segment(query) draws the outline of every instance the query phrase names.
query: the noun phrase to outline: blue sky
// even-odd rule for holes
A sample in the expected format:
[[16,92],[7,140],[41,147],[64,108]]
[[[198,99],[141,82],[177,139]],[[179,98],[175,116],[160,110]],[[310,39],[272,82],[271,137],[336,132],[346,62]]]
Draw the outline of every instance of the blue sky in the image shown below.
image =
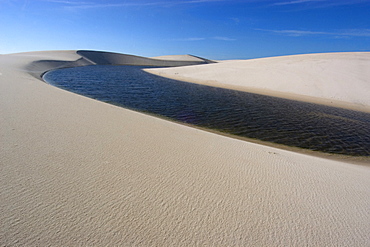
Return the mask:
[[92,0],[0,0],[0,54],[30,51],[87,49],[117,52],[145,56],[155,56],[175,54],[191,54],[212,59],[241,59],[309,53],[359,51],[370,51],[370,0],[230,0],[108,0],[104,1]]

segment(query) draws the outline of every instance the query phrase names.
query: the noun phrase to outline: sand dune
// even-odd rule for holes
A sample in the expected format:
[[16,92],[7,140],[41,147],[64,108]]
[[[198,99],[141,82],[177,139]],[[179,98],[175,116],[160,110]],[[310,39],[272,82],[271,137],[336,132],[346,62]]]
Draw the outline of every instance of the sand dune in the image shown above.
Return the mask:
[[168,55],[164,56],[150,57],[153,59],[169,60],[174,61],[191,61],[207,63],[216,63],[216,61],[210,60],[203,58],[192,55]]
[[[191,128],[93,100],[47,85],[36,78],[46,70],[56,67],[81,65],[92,63],[74,51],[13,54],[0,56],[0,223],[0,246],[104,246],[340,246],[370,246],[370,167],[363,166],[309,156],[237,140]],[[209,68],[217,65],[199,65],[199,74],[210,73]],[[240,61],[233,64],[250,63]]]
[[159,75],[182,80],[228,88],[233,88],[246,91],[300,100],[361,110],[370,112],[370,99],[369,95],[370,89],[370,52],[361,52],[359,53],[339,53],[317,54],[288,56],[246,60],[226,61],[207,65],[160,69],[151,69],[146,71]]
[[139,65],[162,66],[181,66],[192,65],[205,64],[211,61],[204,59],[200,58],[196,58],[192,56],[179,56],[166,58],[162,57],[158,58],[149,58],[136,56],[132,55],[113,53],[108,52],[86,51],[80,50],[82,51],[77,51],[77,55],[78,54],[92,62],[96,64],[119,65]]
[[186,55],[163,57],[155,59],[156,58],[148,58],[125,54],[121,54],[108,52],[92,51],[80,50],[78,51],[57,51],[35,52],[31,52],[15,54],[11,55],[14,57],[25,57],[26,61],[31,61],[23,66],[27,71],[39,79],[41,79],[42,74],[47,71],[53,69],[71,67],[91,65],[130,65],[153,66],[182,66],[203,64],[212,63],[212,61],[197,57]]

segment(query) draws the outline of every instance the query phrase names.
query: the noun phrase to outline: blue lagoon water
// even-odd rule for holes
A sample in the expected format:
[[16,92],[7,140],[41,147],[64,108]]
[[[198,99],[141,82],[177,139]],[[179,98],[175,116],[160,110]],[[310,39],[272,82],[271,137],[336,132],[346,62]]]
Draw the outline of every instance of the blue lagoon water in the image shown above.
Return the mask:
[[48,72],[44,75],[44,80],[50,84],[91,98],[138,111],[153,114],[181,122],[220,132],[242,137],[250,138],[262,141],[296,147],[328,153],[356,156],[370,156],[370,114],[366,113],[291,100],[214,87],[183,82],[160,77],[142,71],[143,66],[110,66],[96,65],[90,66],[55,70]]

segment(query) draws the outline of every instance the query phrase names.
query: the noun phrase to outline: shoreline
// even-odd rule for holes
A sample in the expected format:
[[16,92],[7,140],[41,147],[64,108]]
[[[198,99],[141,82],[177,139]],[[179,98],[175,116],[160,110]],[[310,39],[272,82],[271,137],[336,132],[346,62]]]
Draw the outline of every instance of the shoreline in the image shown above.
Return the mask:
[[[350,164],[363,166],[370,167],[370,156],[354,156],[339,154],[331,153],[327,153],[320,151],[315,151],[308,149],[292,146],[270,142],[252,138],[244,137],[223,132],[195,125],[189,124],[182,122],[172,120],[174,119],[163,117],[163,116],[150,113],[143,113],[144,114],[175,123],[181,125],[192,128],[199,129],[199,130],[230,138],[255,144],[259,145],[273,148],[278,150],[282,150],[295,153],[314,157],[319,158],[340,162],[344,162]],[[141,113],[143,112],[133,110],[133,111]]]
[[43,52],[0,56],[0,135],[1,139],[0,154],[1,171],[0,176],[0,219],[4,227],[0,228],[0,245],[96,245],[197,246],[201,245],[242,246],[254,245],[265,246],[283,245],[288,246],[332,246],[369,246],[370,170],[368,166],[353,165],[343,160],[337,161],[320,158],[239,140],[189,127],[84,97],[49,85],[34,76],[49,69],[74,64],[89,64],[74,51],[56,52]]
[[[370,100],[366,100],[366,94],[356,95],[357,91],[353,91],[347,82],[351,81],[348,76],[336,75],[335,70],[340,70],[347,66],[346,59],[362,59],[361,65],[359,62],[349,63],[348,69],[360,68],[362,74],[361,82],[358,78],[352,86],[357,90],[360,87],[364,87],[364,91],[370,90],[370,86],[366,81],[370,73],[363,68],[370,66],[370,52],[355,52],[351,53],[325,53],[301,55],[284,56],[245,60],[222,61],[218,63],[198,66],[190,66],[175,68],[164,68],[144,69],[144,71],[155,75],[186,82],[206,85],[264,95],[342,108],[352,110],[370,113]],[[361,103],[350,102],[357,96],[362,99]],[[262,70],[269,66],[273,67],[270,72]],[[330,82],[324,85],[324,81],[319,77],[323,77]],[[328,75],[323,74],[320,70],[329,70]],[[350,71],[353,76],[357,76],[358,71]],[[304,70],[304,77],[298,74]],[[322,89],[323,91],[320,96],[314,94],[319,93]],[[340,88],[338,90],[334,89],[336,85]],[[351,91],[347,96],[346,90]],[[272,74],[271,80],[267,79]],[[305,78],[312,78],[311,81]],[[330,62],[331,58],[335,62]],[[335,94],[330,92],[335,90]],[[212,75],[212,71],[217,71],[213,74]],[[257,84],[261,82],[261,86]],[[292,84],[292,88],[288,87]],[[336,78],[328,77],[332,76]]]
[[249,93],[262,95],[280,98],[309,103],[334,107],[363,112],[370,113],[370,106],[367,106],[350,103],[343,101],[321,98],[304,95],[282,92],[275,91],[266,89],[250,88],[244,86],[232,85],[221,83],[217,81],[202,80],[196,79],[189,77],[184,77],[179,75],[167,74],[160,71],[154,71],[157,69],[144,69],[145,72],[162,77],[185,82],[204,85],[214,87],[227,89],[246,92]]
[[[327,153],[319,151],[314,151],[309,149],[301,148],[293,146],[289,146],[282,144],[274,143],[251,138],[234,135],[206,128],[179,122],[174,122],[176,123],[208,132],[227,137],[247,142],[269,147],[277,149],[304,155],[313,156],[311,157],[321,158],[334,161],[343,162],[350,164],[363,166],[370,167],[370,156],[354,156],[346,155],[331,153]],[[173,122],[175,121],[169,120]]]
[[[306,155],[323,158],[336,161],[344,161],[348,163],[359,165],[370,166],[370,156],[351,155],[332,153],[320,151],[316,151],[306,148],[299,147],[282,144],[266,141],[259,140],[258,138],[253,138],[242,136],[240,136],[220,131],[216,129],[209,128],[187,123],[159,114],[137,110],[124,105],[120,105],[119,103],[110,102],[106,102],[106,103],[120,107],[147,115],[173,122],[178,124],[208,132],[224,136],[243,141],[250,142],[283,150],[290,151]],[[99,101],[101,101],[93,97],[85,96],[81,94],[54,85],[56,87],[85,97]],[[54,84],[49,84],[49,83],[43,79],[44,82],[50,85]]]

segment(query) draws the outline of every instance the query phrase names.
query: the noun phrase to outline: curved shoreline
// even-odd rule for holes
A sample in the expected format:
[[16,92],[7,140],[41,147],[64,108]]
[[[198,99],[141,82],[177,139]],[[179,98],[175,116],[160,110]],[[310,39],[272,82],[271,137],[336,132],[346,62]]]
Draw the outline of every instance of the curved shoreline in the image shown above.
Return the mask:
[[254,59],[249,60],[221,61],[215,64],[202,65],[201,67],[193,66],[173,68],[159,68],[147,69],[144,71],[157,75],[177,80],[254,93],[271,96],[337,107],[359,111],[370,112],[370,100],[367,94],[370,90],[370,84],[368,80],[370,73],[368,69],[370,66],[370,52],[354,52],[350,53],[330,53],[299,55]]
[[270,246],[279,245],[292,246],[313,245],[320,246],[369,246],[370,168],[339,161],[328,160],[237,140],[191,128],[93,100],[50,86],[30,75],[55,66],[47,63],[29,68],[30,63],[41,60],[77,61],[80,57],[74,51],[66,52],[46,52],[6,55],[0,56],[0,135],[1,139],[0,208],[0,245],[123,245],[192,246],[202,245],[243,246],[251,245]]
[[[340,108],[326,107],[262,95],[227,90],[208,86],[198,86],[194,84],[167,79],[142,72],[141,69],[149,66],[125,66],[95,65],[91,67],[66,69],[49,72],[43,79],[55,86],[87,97],[155,116],[182,124],[189,122],[187,126],[196,127],[212,132],[243,140],[266,144],[274,147],[306,153],[322,157],[338,158],[365,163],[370,161],[370,150],[366,143],[370,143],[370,115],[365,113],[345,110]],[[106,84],[103,78],[109,78]],[[160,92],[160,96],[153,92]],[[306,144],[305,140],[312,140]],[[237,109],[237,114],[233,109]],[[275,124],[278,119],[279,124]]]

